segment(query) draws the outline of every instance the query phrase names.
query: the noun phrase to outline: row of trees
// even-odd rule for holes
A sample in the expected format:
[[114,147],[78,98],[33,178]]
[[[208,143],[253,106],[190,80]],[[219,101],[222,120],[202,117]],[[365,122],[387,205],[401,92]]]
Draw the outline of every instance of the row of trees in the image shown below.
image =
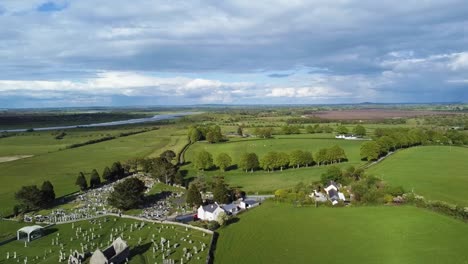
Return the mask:
[[21,211],[25,212],[29,211],[48,207],[52,205],[55,200],[55,193],[53,185],[50,181],[44,181],[40,189],[35,185],[25,186],[21,187],[19,191],[15,193],[15,198],[19,204],[14,207],[13,210],[15,215]]
[[209,142],[210,143],[217,143],[223,140],[223,137],[220,126],[214,125],[216,126],[193,126],[189,128],[188,133],[188,137],[191,143],[194,143],[201,140],[205,140]]
[[[302,166],[308,167],[315,164],[322,165],[339,163],[348,159],[343,149],[340,146],[336,145],[329,148],[322,148],[315,154],[315,158],[310,151],[295,150],[290,153],[272,151],[267,153],[260,160],[256,153],[243,153],[239,158],[238,167],[247,172],[260,168],[261,168],[267,171],[273,171],[277,169],[282,170],[286,168],[298,168]],[[213,157],[210,153],[205,150],[197,152],[193,161],[195,168],[202,170],[210,169],[215,165],[224,171],[233,165],[231,157],[225,153],[218,154],[214,160]]]
[[[356,135],[361,136],[366,136],[366,130],[364,126],[360,125],[355,126],[351,131],[346,127],[341,125],[336,128],[336,132],[339,134],[347,134],[351,132]],[[308,125],[305,127],[306,133],[312,134],[315,133],[331,133],[335,130],[331,126],[327,125],[320,126],[319,124],[315,124],[314,126]],[[301,134],[301,129],[304,126],[294,125],[283,125],[278,133],[287,135],[292,134]],[[273,128],[268,127],[266,128],[258,128],[258,127],[254,129],[253,134],[258,137],[263,138],[271,138],[274,132]]]
[[385,155],[389,152],[394,151],[401,148],[405,148],[420,145],[429,145],[433,144],[440,145],[461,145],[468,144],[468,136],[458,131],[451,130],[447,131],[434,129],[415,128],[411,129],[403,128],[377,128],[374,132],[374,141],[367,142],[361,145],[361,159],[369,161],[376,160],[380,157]]
[[[112,182],[125,177],[128,173],[128,169],[126,170],[123,165],[119,162],[114,162],[110,168],[106,166],[103,171],[102,175],[102,179],[107,182]],[[89,185],[84,172],[81,172],[80,171],[76,179],[75,184],[79,187],[81,191],[85,190],[88,188],[95,188],[101,185],[101,178],[99,174],[96,169],[93,169],[91,173],[90,172]]]

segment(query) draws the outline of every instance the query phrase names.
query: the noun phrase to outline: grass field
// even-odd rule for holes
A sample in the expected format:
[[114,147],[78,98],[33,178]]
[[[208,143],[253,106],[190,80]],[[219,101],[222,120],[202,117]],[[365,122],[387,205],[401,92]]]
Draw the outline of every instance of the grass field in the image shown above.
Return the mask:
[[465,246],[468,242],[468,225],[452,218],[414,207],[393,207],[315,208],[309,207],[297,208],[287,204],[276,204],[272,202],[268,202],[240,216],[240,220],[220,230],[215,255],[215,263],[227,264],[232,263],[254,264],[269,263],[408,263],[468,263],[468,253]]
[[[45,180],[49,180],[53,183],[57,197],[77,191],[78,189],[74,184],[77,174],[81,171],[89,173],[92,169],[96,168],[101,174],[105,166],[111,166],[114,161],[124,161],[130,158],[147,156],[153,154],[158,154],[167,149],[179,150],[182,140],[178,128],[172,127],[161,127],[161,129],[99,143],[72,149],[43,153],[51,146],[46,146],[51,142],[44,136],[38,136],[37,141],[31,140],[22,141],[19,139],[15,139],[16,144],[9,145],[9,153],[14,153],[16,149],[27,149],[29,142],[35,142],[39,155],[24,159],[0,163],[0,179],[2,183],[0,186],[0,214],[10,213],[15,202],[13,195],[22,185],[40,184]],[[174,144],[176,138],[179,140],[177,144]],[[10,138],[0,139],[0,141],[5,140]],[[52,146],[56,150],[58,146]],[[25,151],[23,154],[31,153]]]
[[[97,222],[93,224],[89,221],[76,222],[73,229],[71,224],[57,225],[48,229],[49,234],[43,237],[29,243],[27,248],[24,247],[24,242],[16,240],[0,246],[0,263],[9,263],[6,259],[7,252],[10,252],[10,262],[13,262],[12,255],[15,250],[22,264],[25,257],[28,257],[28,263],[57,263],[60,249],[60,246],[51,246],[52,239],[59,238],[59,243],[63,243],[64,247],[62,251],[68,256],[70,249],[81,251],[80,243],[88,244],[88,251],[94,252],[97,247],[102,249],[110,244],[110,235],[112,232],[114,239],[123,233],[123,239],[127,242],[130,247],[130,251],[131,259],[129,263],[139,264],[150,263],[162,263],[162,254],[161,245],[154,255],[153,255],[151,238],[159,244],[162,237],[170,241],[171,254],[168,258],[180,261],[185,246],[193,255],[193,247],[196,246],[200,252],[202,242],[208,247],[211,237],[210,235],[204,235],[201,231],[189,229],[187,232],[184,227],[168,225],[155,224],[146,222],[142,228],[133,228],[132,233],[130,230],[130,224],[140,224],[140,221],[126,219],[108,218],[108,222],[104,222],[104,218],[98,218],[103,228],[100,228]],[[0,239],[2,234],[4,238],[14,236],[16,231],[21,225],[16,223],[0,221]],[[184,259],[184,263],[205,263],[208,250],[207,248],[197,254],[189,261]],[[96,237],[87,242],[87,239],[81,238],[77,239],[76,234],[76,230],[80,227],[83,233],[88,232],[89,236],[93,231]],[[172,247],[176,243],[180,245],[176,248]],[[44,253],[50,249],[53,253]],[[95,247],[90,246],[94,241]],[[137,243],[141,237],[141,244]],[[36,256],[39,256],[39,260],[35,260]],[[73,236],[73,242],[69,239]],[[112,231],[120,230],[117,233]],[[182,236],[186,241],[181,240]],[[192,243],[188,242],[192,239]]]
[[[193,160],[195,154],[201,150],[206,150],[212,154],[214,158],[221,152],[225,152],[231,156],[234,164],[238,164],[238,159],[243,152],[255,152],[260,158],[270,151],[283,151],[288,153],[297,149],[310,151],[313,153],[317,152],[320,148],[330,147],[336,144],[340,146],[344,149],[349,161],[338,165],[344,167],[352,165],[356,166],[362,164],[359,156],[361,141],[340,140],[332,138],[332,134],[314,134],[310,135],[299,135],[281,136],[271,139],[232,139],[226,143],[210,144],[202,141],[190,146],[185,156],[187,161]],[[244,190],[249,192],[270,193],[279,188],[291,187],[302,181],[308,183],[319,180],[321,175],[327,168],[326,166],[295,169],[289,169],[270,173],[260,170],[253,173],[247,173],[239,169],[234,169],[223,173],[219,170],[205,171],[204,172],[198,171],[190,164],[181,168],[188,171],[189,177],[201,174],[211,177],[217,175],[224,175],[229,184],[240,187]]]
[[404,187],[410,192],[414,188],[414,192],[427,198],[465,205],[468,205],[468,192],[466,191],[468,186],[468,148],[443,146],[425,146],[423,147],[416,147],[402,150],[380,163],[368,169],[369,173],[374,174],[395,185],[400,185]]

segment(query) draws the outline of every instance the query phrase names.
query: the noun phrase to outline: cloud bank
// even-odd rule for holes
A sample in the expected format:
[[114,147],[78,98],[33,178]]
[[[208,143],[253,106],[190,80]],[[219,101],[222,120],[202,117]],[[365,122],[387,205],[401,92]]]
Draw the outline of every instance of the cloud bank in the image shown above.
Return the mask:
[[365,101],[392,102],[468,101],[468,41],[466,37],[468,25],[468,5],[462,1],[407,1],[403,4],[392,1],[243,1],[125,1],[83,0],[77,1],[59,0],[53,1],[35,0],[27,1],[3,0],[0,7],[0,107],[12,107],[151,104],[253,103],[352,103]]

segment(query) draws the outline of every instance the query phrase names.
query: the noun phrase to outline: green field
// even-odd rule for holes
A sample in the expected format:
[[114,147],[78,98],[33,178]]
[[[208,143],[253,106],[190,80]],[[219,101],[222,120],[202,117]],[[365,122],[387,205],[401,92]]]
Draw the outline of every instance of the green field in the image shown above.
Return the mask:
[[[0,152],[5,153],[16,153],[15,149],[22,152],[16,152],[27,155],[28,144],[34,142],[36,151],[41,154],[29,158],[8,162],[0,163],[0,179],[2,183],[0,187],[0,214],[10,213],[14,204],[14,194],[22,185],[40,184],[45,180],[49,180],[53,183],[57,197],[77,191],[78,189],[74,184],[78,172],[91,172],[95,167],[101,174],[105,166],[111,166],[114,161],[124,161],[131,158],[158,154],[167,149],[179,151],[186,137],[180,135],[180,129],[173,127],[161,127],[161,129],[90,145],[58,151],[59,146],[50,144],[49,134],[42,134],[35,139],[23,141],[21,139],[9,138],[0,139],[0,141],[15,142]],[[89,140],[86,136],[81,142]],[[48,154],[48,149],[55,149]]]
[[309,207],[297,208],[287,204],[277,204],[273,202],[268,202],[240,216],[238,222],[221,229],[215,254],[215,263],[227,264],[232,263],[254,264],[269,263],[417,263],[468,263],[468,254],[466,247],[468,240],[468,225],[455,219],[426,210],[408,206],[396,207],[316,208]]
[[[187,161],[193,160],[195,154],[201,150],[205,150],[211,153],[214,158],[221,152],[225,152],[231,156],[234,164],[238,164],[238,158],[245,152],[255,152],[260,158],[270,151],[283,151],[288,153],[297,149],[309,151],[313,153],[317,152],[321,148],[325,148],[330,147],[336,144],[340,146],[344,149],[349,161],[338,165],[344,167],[352,165],[357,166],[361,164],[360,157],[360,146],[363,141],[341,140],[332,138],[332,134],[312,134],[310,135],[299,135],[281,136],[271,139],[241,139],[235,138],[225,143],[211,144],[204,142],[198,142],[190,146],[185,155]],[[247,173],[239,169],[230,170],[224,173],[218,170],[206,171],[202,172],[197,170],[190,164],[181,168],[188,171],[189,177],[202,174],[211,177],[217,175],[224,175],[228,183],[232,186],[240,187],[244,190],[249,192],[270,193],[279,188],[291,187],[301,181],[307,183],[319,180],[321,175],[327,168],[327,166],[315,166],[307,168],[291,169],[269,173],[263,170],[259,170],[253,173]]]
[[468,186],[468,148],[460,147],[438,146],[424,146],[411,148],[399,151],[395,154],[382,162],[370,168],[369,173],[374,174],[395,185],[400,185],[409,191],[414,190],[414,192],[427,198],[465,205],[468,205],[468,193],[466,190]]
[[[7,252],[11,252],[9,261],[13,263],[12,256],[15,251],[22,264],[25,257],[28,257],[28,262],[37,263],[57,263],[60,249],[60,246],[52,246],[52,239],[59,238],[59,242],[65,246],[63,251],[68,256],[70,249],[81,251],[80,243],[88,244],[88,251],[93,252],[98,247],[102,249],[106,247],[110,244],[110,235],[112,232],[114,239],[123,233],[123,239],[127,242],[130,247],[130,251],[131,259],[129,263],[141,264],[146,263],[162,263],[162,251],[160,245],[158,250],[153,256],[151,238],[159,244],[162,237],[170,241],[171,253],[167,258],[174,259],[179,263],[183,252],[183,248],[187,248],[193,255],[193,247],[196,246],[200,252],[202,242],[207,246],[205,250],[197,254],[189,261],[184,259],[184,263],[205,263],[209,246],[211,235],[204,235],[201,231],[190,229],[186,231],[185,227],[156,224],[146,222],[142,228],[134,228],[130,233],[130,224],[139,224],[143,222],[135,220],[103,217],[96,220],[102,224],[102,229],[97,222],[93,224],[89,221],[84,221],[76,222],[73,229],[72,224],[57,225],[48,229],[49,234],[43,237],[29,243],[27,248],[24,247],[24,242],[15,240],[1,246],[0,255],[0,263],[8,262],[6,259]],[[16,223],[0,221],[0,237],[4,231],[9,237],[16,236],[16,230],[22,225]],[[88,242],[82,238],[76,239],[76,231],[79,226],[82,230],[82,234],[94,232],[96,237]],[[177,248],[172,247],[175,243],[179,244]],[[96,247],[90,248],[93,241]],[[50,249],[53,253],[44,253]],[[113,230],[120,230],[116,233],[111,231]],[[74,237],[73,242],[69,238]],[[182,236],[186,241],[181,240]],[[141,244],[138,243],[141,237]],[[104,219],[109,219],[105,223]],[[188,243],[190,239],[193,243]],[[36,256],[40,258],[35,260]]]

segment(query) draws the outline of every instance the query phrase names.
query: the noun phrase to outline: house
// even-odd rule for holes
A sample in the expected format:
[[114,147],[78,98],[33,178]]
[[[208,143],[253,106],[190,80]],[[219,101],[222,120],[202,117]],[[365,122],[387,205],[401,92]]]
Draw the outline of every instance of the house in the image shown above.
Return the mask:
[[238,205],[233,203],[229,204],[227,204],[222,206],[223,209],[229,214],[236,214],[240,209]]
[[340,139],[351,140],[355,140],[360,138],[360,137],[353,134],[338,134],[340,135],[336,135],[335,138]]
[[128,261],[130,251],[128,246],[126,242],[119,237],[111,244],[111,245],[102,251],[98,249],[93,253],[90,259],[90,264],[111,264],[109,263],[117,264],[129,262]]
[[341,192],[339,192],[339,188],[338,184],[333,181],[330,181],[329,185],[323,189],[327,192],[328,198],[332,203],[334,205],[338,204],[339,201],[345,201],[346,199],[343,193]]
[[242,209],[247,209],[255,207],[261,204],[257,201],[253,200],[244,200],[240,202],[239,207]]
[[207,205],[203,206],[200,206],[197,211],[197,217],[202,220],[211,221],[215,221],[218,217],[218,216],[221,212],[225,212],[223,208],[216,203]]

